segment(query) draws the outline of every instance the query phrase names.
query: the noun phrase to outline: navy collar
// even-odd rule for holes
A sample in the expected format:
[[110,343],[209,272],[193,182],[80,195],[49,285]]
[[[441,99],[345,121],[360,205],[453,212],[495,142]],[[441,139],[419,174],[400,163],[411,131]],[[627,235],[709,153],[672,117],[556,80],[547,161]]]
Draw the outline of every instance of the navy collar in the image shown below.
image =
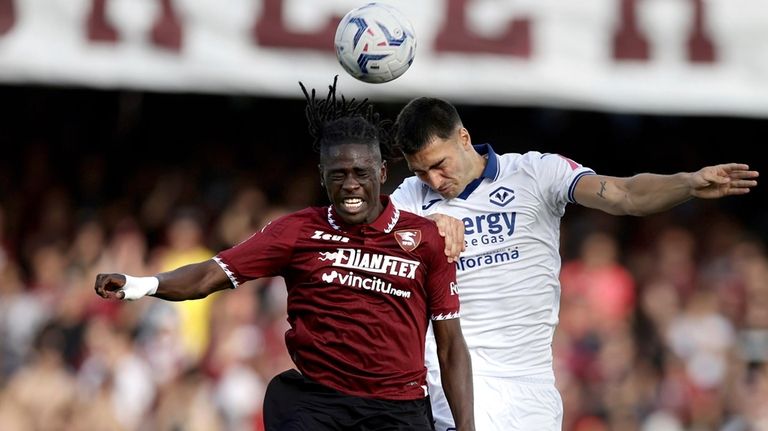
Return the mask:
[[499,170],[499,163],[497,154],[495,153],[490,144],[483,144],[479,145],[473,145],[474,149],[481,155],[487,155],[487,163],[480,177],[475,179],[467,185],[463,191],[456,197],[466,200],[477,187],[482,183],[483,179],[488,179],[492,181],[498,178]]

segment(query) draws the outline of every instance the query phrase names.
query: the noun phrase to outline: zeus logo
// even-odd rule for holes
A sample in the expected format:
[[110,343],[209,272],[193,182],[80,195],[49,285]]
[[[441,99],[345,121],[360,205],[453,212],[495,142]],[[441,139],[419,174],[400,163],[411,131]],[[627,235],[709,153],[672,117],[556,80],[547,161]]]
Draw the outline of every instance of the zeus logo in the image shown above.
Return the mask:
[[371,273],[386,274],[413,279],[415,280],[416,270],[421,262],[392,256],[366,252],[356,249],[339,248],[336,252],[320,252],[319,260],[324,261],[332,261],[332,266],[337,267],[355,269]]
[[318,239],[332,241],[336,241],[344,243],[349,243],[350,239],[341,235],[335,234],[326,233],[322,231],[316,230],[310,239]]

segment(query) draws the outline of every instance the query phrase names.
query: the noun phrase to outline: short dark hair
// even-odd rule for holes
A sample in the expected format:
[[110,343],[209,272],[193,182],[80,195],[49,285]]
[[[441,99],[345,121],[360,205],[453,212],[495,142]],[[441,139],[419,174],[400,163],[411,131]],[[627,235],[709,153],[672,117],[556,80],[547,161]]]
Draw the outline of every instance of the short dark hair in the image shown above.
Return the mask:
[[405,154],[414,154],[423,148],[432,138],[448,139],[462,123],[456,108],[450,103],[442,99],[425,97],[420,97],[410,101],[399,113],[394,126],[394,147]]
[[358,102],[353,98],[348,100],[342,95],[338,99],[336,93],[338,75],[336,75],[327,95],[324,100],[317,100],[315,88],[309,92],[303,83],[299,82],[307,102],[305,112],[308,122],[309,133],[314,139],[312,148],[320,154],[321,159],[326,155],[329,148],[343,144],[359,144],[366,145],[380,157],[383,153],[388,156],[390,152],[388,142],[388,128],[390,122],[382,119],[369,102],[367,98]]

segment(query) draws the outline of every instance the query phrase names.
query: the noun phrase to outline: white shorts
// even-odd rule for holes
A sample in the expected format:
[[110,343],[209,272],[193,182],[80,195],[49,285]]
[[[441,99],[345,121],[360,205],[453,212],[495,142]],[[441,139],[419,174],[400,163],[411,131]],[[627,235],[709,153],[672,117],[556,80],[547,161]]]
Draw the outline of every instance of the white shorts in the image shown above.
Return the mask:
[[[493,377],[473,375],[475,418],[476,429],[484,431],[562,431],[563,408],[560,394],[553,382],[546,379]],[[450,409],[439,382],[439,372],[435,373],[429,372],[428,381],[436,431],[454,431],[455,427]],[[437,386],[433,380],[437,379]]]

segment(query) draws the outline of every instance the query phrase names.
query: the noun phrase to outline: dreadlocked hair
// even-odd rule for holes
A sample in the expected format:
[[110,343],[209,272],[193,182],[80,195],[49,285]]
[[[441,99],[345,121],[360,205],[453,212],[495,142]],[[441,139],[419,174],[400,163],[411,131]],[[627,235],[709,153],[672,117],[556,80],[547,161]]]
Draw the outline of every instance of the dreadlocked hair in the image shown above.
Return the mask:
[[348,100],[342,95],[337,96],[337,87],[338,75],[336,75],[324,101],[317,98],[315,89],[308,91],[302,82],[299,83],[307,102],[305,113],[308,123],[308,130],[313,139],[313,150],[321,154],[325,149],[342,144],[364,144],[370,147],[379,149],[384,159],[396,159],[397,155],[392,149],[390,134],[391,121],[381,119],[380,115],[369,102],[367,98],[359,101],[353,98]]

